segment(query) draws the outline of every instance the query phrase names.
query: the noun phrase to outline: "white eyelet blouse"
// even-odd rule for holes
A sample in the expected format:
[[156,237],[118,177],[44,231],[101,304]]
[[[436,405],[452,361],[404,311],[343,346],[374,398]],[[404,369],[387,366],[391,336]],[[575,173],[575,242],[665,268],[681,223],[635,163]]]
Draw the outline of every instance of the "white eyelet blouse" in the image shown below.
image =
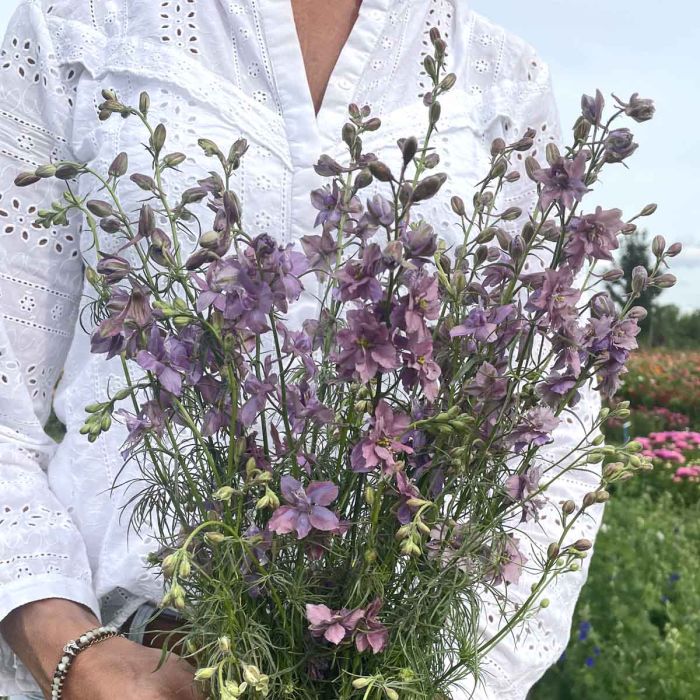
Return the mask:
[[[78,316],[82,288],[81,247],[89,260],[94,254],[79,225],[47,231],[32,224],[38,212],[61,193],[50,181],[21,191],[12,184],[17,173],[58,158],[85,161],[104,172],[117,152],[129,151],[132,165],[149,170],[136,121],[114,118],[101,124],[95,116],[101,88],[112,87],[126,103],[135,104],[142,89],[152,96],[151,112],[168,126],[169,150],[190,154],[183,168],[187,176],[171,185],[176,194],[207,175],[210,162],[198,156],[197,138],[208,137],[224,146],[243,136],[251,143],[235,185],[243,200],[245,228],[254,235],[264,231],[289,242],[311,231],[314,216],[308,193],[321,183],[311,167],[323,151],[342,158],[338,142],[348,103],[369,104],[385,125],[366,146],[391,164],[397,157],[396,139],[421,132],[427,119],[419,98],[429,85],[421,63],[428,48],[427,29],[436,25],[448,40],[450,69],[458,74],[458,84],[445,101],[436,143],[450,179],[438,198],[423,207],[423,216],[449,241],[457,232],[448,202],[454,193],[470,200],[474,185],[486,172],[490,142],[498,136],[513,140],[530,126],[537,130],[537,150],[560,135],[547,67],[526,43],[470,10],[465,0],[366,0],[330,81],[320,114],[314,115],[289,0],[24,0],[12,20],[0,52],[0,619],[16,607],[39,598],[60,597],[83,603],[105,618],[122,621],[144,600],[159,600],[162,586],[144,567],[144,558],[156,546],[148,534],[127,537],[128,513],[119,517],[125,489],[107,493],[122,466],[119,449],[124,435],[119,425],[92,445],[79,435],[86,403],[103,399],[123,381],[119,366],[92,355]],[[586,561],[581,571],[562,576],[548,593],[551,604],[502,641],[484,659],[483,684],[473,697],[519,700],[566,647],[574,604],[587,573]],[[531,563],[560,532],[555,506],[567,497],[578,500],[598,482],[595,470],[574,470],[555,483],[539,521],[519,525],[526,555]],[[572,416],[558,430],[549,454],[567,454],[599,411],[598,395],[589,390]],[[36,685],[5,643],[0,641],[0,695],[34,691]],[[531,182],[525,177],[507,193],[506,204],[531,209],[535,200]],[[68,431],[58,447],[43,432],[59,377],[53,407]],[[498,629],[502,611],[486,596],[481,627],[486,638]],[[517,585],[510,586],[507,613],[527,596],[536,572],[525,572]],[[594,539],[603,509],[598,505],[571,535]],[[454,698],[468,698],[474,686],[473,680],[454,690]],[[124,186],[121,198],[136,207],[140,194]],[[105,233],[103,251],[116,246]],[[128,467],[121,484],[136,475]]]

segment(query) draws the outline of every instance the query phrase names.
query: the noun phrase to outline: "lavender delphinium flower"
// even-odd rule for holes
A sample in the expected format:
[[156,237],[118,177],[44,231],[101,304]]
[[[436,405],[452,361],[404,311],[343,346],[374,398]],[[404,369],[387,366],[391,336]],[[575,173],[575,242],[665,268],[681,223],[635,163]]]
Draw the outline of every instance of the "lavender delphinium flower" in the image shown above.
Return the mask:
[[618,235],[625,225],[621,218],[622,211],[618,209],[604,210],[598,205],[595,213],[573,218],[567,230],[568,238],[565,247],[565,255],[568,263],[574,272],[581,270],[585,260],[592,262],[596,260],[613,261],[612,251],[617,250],[619,246]]
[[623,128],[610,131],[604,142],[606,161],[610,163],[618,163],[624,161],[634,153],[638,149],[638,144],[634,142],[634,134],[628,129]]
[[348,327],[338,331],[336,338],[338,347],[331,359],[337,363],[342,378],[350,380],[357,375],[362,382],[368,382],[379,372],[384,372],[395,369],[400,366],[397,350],[392,341],[389,327],[378,321],[374,314],[366,309],[354,309],[347,312]]
[[395,455],[400,454],[411,454],[414,450],[408,445],[404,444],[401,440],[408,430],[411,421],[409,416],[403,414],[395,413],[387,402],[380,400],[371,421],[371,427],[367,436],[353,447],[351,454],[351,465],[354,472],[370,472],[380,466],[384,472],[393,472],[396,468]]
[[338,286],[335,292],[337,298],[344,302],[360,299],[378,301],[382,299],[384,291],[377,277],[385,268],[382,252],[380,247],[375,243],[371,243],[364,248],[361,260],[350,259],[336,274]]
[[508,477],[505,483],[505,492],[511,501],[522,504],[521,522],[525,522],[532,518],[536,519],[538,511],[542,509],[546,502],[544,498],[531,496],[535,493],[539,491],[542,472],[541,468],[537,467],[531,467],[523,474],[518,474]]
[[573,271],[567,267],[562,267],[556,270],[547,268],[541,276],[541,285],[531,294],[525,309],[532,311],[544,311],[555,329],[568,321],[579,317],[576,305],[581,296],[581,290],[573,286],[574,282]]
[[184,344],[178,339],[172,336],[163,337],[161,330],[154,327],[151,332],[146,350],[140,350],[136,356],[136,361],[143,369],[153,373],[165,389],[172,394],[179,396],[182,390],[182,374],[190,370],[192,364],[187,354]]
[[585,182],[586,165],[589,155],[588,151],[581,151],[573,159],[560,157],[548,168],[541,169],[534,172],[533,177],[542,187],[539,203],[540,208],[544,211],[555,201],[564,208],[571,209],[575,202],[580,202],[585,194],[590,191]]
[[309,629],[314,637],[320,637],[337,646],[350,637],[365,614],[365,610],[359,608],[354,610],[342,609],[338,611],[334,611],[322,604],[306,604],[306,616],[309,622]]
[[552,441],[552,433],[559,424],[560,420],[549,407],[540,406],[529,409],[525,415],[521,417],[517,424],[511,428],[506,438],[508,443],[513,445],[516,452],[520,452],[526,447],[539,447]]
[[281,494],[287,505],[283,505],[276,509],[272,515],[268,524],[268,529],[278,534],[289,534],[295,531],[298,538],[303,539],[314,529],[325,531],[333,531],[339,527],[340,522],[336,514],[327,508],[338,496],[338,487],[330,482],[311,482],[308,487],[304,488],[299,481],[290,476],[286,475],[281,478]]
[[361,653],[371,649],[374,654],[378,654],[386,648],[389,638],[389,630],[379,621],[378,616],[382,607],[382,603],[381,599],[377,598],[367,607],[361,619],[356,625],[354,639],[357,650]]

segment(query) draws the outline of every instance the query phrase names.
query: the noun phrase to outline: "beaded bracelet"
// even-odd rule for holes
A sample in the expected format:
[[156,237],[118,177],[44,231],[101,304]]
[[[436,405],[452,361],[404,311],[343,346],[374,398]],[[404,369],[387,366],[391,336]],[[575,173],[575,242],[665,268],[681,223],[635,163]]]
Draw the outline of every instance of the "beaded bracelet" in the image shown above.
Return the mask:
[[74,660],[80,652],[93,645],[105,640],[119,635],[119,630],[111,626],[100,626],[85,633],[78,638],[67,643],[63,650],[64,654],[59,662],[53,675],[51,696],[52,700],[59,700],[62,698],[63,686],[69,670]]

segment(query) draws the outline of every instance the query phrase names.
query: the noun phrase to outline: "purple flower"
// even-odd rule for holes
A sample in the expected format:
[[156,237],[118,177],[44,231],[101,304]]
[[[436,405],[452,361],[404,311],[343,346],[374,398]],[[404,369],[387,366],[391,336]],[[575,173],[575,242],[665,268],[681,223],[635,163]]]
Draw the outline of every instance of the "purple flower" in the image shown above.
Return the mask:
[[397,511],[397,518],[401,524],[406,524],[410,522],[412,518],[412,514],[418,509],[408,505],[407,501],[416,498],[422,498],[421,493],[417,487],[402,470],[396,473],[396,485],[400,498],[400,505]]
[[130,293],[117,289],[112,290],[108,307],[110,311],[110,316],[101,322],[91,338],[91,352],[96,353],[107,353],[108,359],[120,353],[126,346],[128,355],[132,356],[141,333],[149,327],[153,321],[153,312],[150,304],[148,290],[135,281]]
[[532,517],[536,518],[538,511],[542,509],[546,502],[544,498],[530,496],[538,491],[540,487],[541,471],[540,467],[531,467],[523,474],[518,474],[508,477],[505,483],[505,490],[508,497],[514,502],[520,502],[522,506],[521,522],[525,522]]
[[467,387],[466,391],[469,395],[477,397],[483,402],[500,402],[507,395],[508,380],[495,366],[487,362],[483,362],[480,366],[475,375]]
[[[128,436],[124,444],[121,454],[123,459],[127,459],[131,452],[142,440],[145,436],[152,433],[160,437],[165,428],[165,422],[169,419],[162,405],[156,401],[148,401],[141,405],[138,415],[132,414],[123,409],[116,411],[115,415],[123,417],[128,431]],[[168,414],[171,409],[167,408]]]
[[[562,401],[577,384],[577,378],[571,374],[561,374],[557,372],[553,372],[542,382],[537,387],[537,392],[550,407],[556,408],[560,405]],[[580,399],[580,394],[577,390],[570,400],[568,405],[575,406]]]
[[338,487],[331,482],[311,482],[305,490],[299,481],[290,476],[286,475],[281,478],[281,493],[284,500],[288,505],[281,506],[273,513],[268,524],[268,529],[278,534],[289,534],[296,531],[298,539],[304,539],[313,528],[322,531],[332,531],[337,529],[340,524],[338,517],[327,507],[338,497]]
[[292,427],[292,432],[297,435],[302,433],[309,419],[318,425],[328,425],[334,421],[335,417],[333,411],[321,402],[312,387],[303,379],[297,385],[288,385],[286,393],[287,399],[287,414]]
[[426,328],[426,320],[436,320],[439,316],[441,305],[437,276],[431,276],[422,271],[409,274],[405,276],[408,289],[408,294],[402,297],[399,304],[392,310],[391,319],[392,324],[403,329],[408,333],[424,333]]
[[573,218],[568,229],[568,238],[565,248],[565,254],[569,265],[576,272],[582,268],[585,258],[590,262],[596,260],[614,260],[611,252],[619,247],[618,234],[625,224],[620,217],[622,213],[620,209],[604,210],[598,205],[595,213]]
[[604,98],[600,90],[596,90],[596,95],[593,97],[587,95],[583,95],[581,103],[583,116],[590,122],[597,125],[601,123],[600,122],[605,104]]
[[207,269],[205,280],[193,275],[193,280],[201,290],[197,300],[197,310],[201,312],[212,306],[223,314],[226,320],[234,323],[240,329],[248,330],[256,334],[262,333],[268,330],[267,317],[273,306],[273,294],[269,284],[251,276],[250,271],[233,257],[212,263]]
[[576,201],[580,202],[584,194],[590,191],[585,184],[586,163],[589,155],[588,151],[582,151],[573,159],[562,157],[558,158],[549,168],[539,169],[533,174],[533,178],[542,185],[539,202],[540,207],[544,212],[555,200],[562,207],[571,209]]
[[546,269],[541,277],[542,283],[540,288],[535,291],[529,298],[526,309],[530,311],[543,311],[547,313],[553,325],[558,326],[578,316],[576,305],[581,296],[581,290],[573,287],[573,271],[566,266],[559,269]]
[[630,130],[625,128],[612,130],[604,141],[605,153],[605,161],[612,163],[618,163],[623,161],[632,155],[638,147],[638,144],[634,142],[634,136]]
[[381,195],[376,193],[372,198],[367,200],[367,216],[372,225],[376,227],[381,226],[387,227],[392,226],[395,222],[394,204]]
[[279,247],[274,240],[265,233],[256,238],[247,252],[251,267],[255,272],[253,276],[259,275],[261,280],[268,285],[272,291],[275,307],[286,314],[288,309],[287,302],[297,300],[304,288],[299,278],[310,269],[307,257],[303,253],[293,250],[294,244]]
[[388,403],[380,399],[371,422],[371,428],[367,437],[355,445],[351,454],[351,465],[354,472],[369,472],[380,466],[386,472],[396,471],[397,467],[394,457],[398,454],[411,454],[413,449],[400,441],[408,430],[411,421],[410,417],[404,414],[395,414]]
[[410,227],[402,234],[401,239],[404,245],[406,258],[423,262],[432,257],[435,253],[437,249],[437,235],[432,227],[425,222],[421,221],[416,227]]
[[416,333],[411,335],[406,341],[404,351],[402,355],[404,366],[401,372],[401,377],[403,384],[407,391],[420,383],[427,400],[433,402],[437,397],[440,385],[441,367],[433,360],[433,342],[431,336]]
[[521,422],[513,427],[507,436],[507,442],[513,445],[516,452],[520,452],[527,446],[539,447],[552,441],[551,435],[560,422],[551,409],[542,405],[531,409],[523,416]]
[[347,312],[348,328],[338,331],[336,338],[339,349],[333,356],[333,361],[338,364],[342,379],[352,379],[357,375],[362,383],[369,382],[377,373],[395,369],[400,366],[397,351],[391,340],[390,332],[386,325],[380,323],[372,313],[365,309],[357,309]]
[[115,255],[105,254],[101,254],[99,262],[97,264],[96,269],[99,274],[103,275],[107,283],[111,285],[117,283],[127,277],[131,271],[131,267],[128,261],[122,257]]
[[652,119],[655,113],[655,107],[652,99],[639,98],[639,93],[635,92],[630,98],[628,104],[621,100],[617,96],[613,96],[619,105],[624,108],[625,114],[635,120],[636,122],[641,123]]
[[334,182],[331,188],[328,184],[311,192],[311,203],[319,212],[314,223],[315,227],[328,224],[333,225],[339,224],[342,214],[338,206],[340,199],[338,184]]
[[510,304],[502,306],[498,306],[487,309],[483,309],[478,307],[472,309],[463,323],[453,328],[450,332],[451,337],[471,336],[477,341],[490,343],[495,342],[500,325],[514,312],[514,306]]
[[322,604],[306,604],[306,617],[310,623],[309,628],[313,637],[320,637],[337,646],[353,633],[365,613],[364,609],[359,608],[354,610],[342,609],[338,611],[334,611]]
[[636,349],[638,345],[636,338],[640,331],[637,320],[633,318],[618,319],[612,316],[604,316],[600,318],[590,318],[586,332],[587,337],[586,349],[593,354],[599,356],[602,360],[597,368],[600,381],[598,388],[604,396],[610,397],[616,392],[620,384],[620,376],[626,371],[625,364],[632,350]]
[[260,412],[264,410],[269,395],[274,394],[278,387],[278,378],[276,374],[270,374],[262,381],[253,375],[249,375],[245,381],[244,388],[249,397],[240,410],[238,415],[242,424],[247,427],[251,426]]
[[501,583],[510,584],[517,584],[523,571],[522,570],[528,559],[518,550],[519,539],[507,534],[505,543],[501,552],[498,558],[497,567],[493,577],[492,584],[497,585]]
[[136,361],[141,368],[154,374],[158,379],[160,383],[167,391],[176,396],[180,396],[182,389],[182,379],[181,372],[186,372],[191,366],[184,344],[172,335],[164,338],[162,333],[158,328],[154,327],[151,332],[146,350],[140,350],[136,356]]
[[364,248],[361,260],[349,260],[336,274],[339,284],[335,292],[336,297],[344,302],[357,299],[362,299],[374,301],[380,301],[383,295],[383,289],[377,278],[385,269],[381,248],[375,242]]
[[370,648],[375,655],[384,650],[388,643],[389,635],[387,628],[379,621],[378,616],[382,606],[382,600],[377,597],[368,607],[364,612],[363,616],[356,626],[355,637],[355,643],[357,650],[362,653]]
[[301,238],[301,245],[307,257],[309,266],[314,272],[320,281],[325,281],[326,275],[330,273],[337,259],[338,249],[337,242],[325,228],[320,235],[306,235]]

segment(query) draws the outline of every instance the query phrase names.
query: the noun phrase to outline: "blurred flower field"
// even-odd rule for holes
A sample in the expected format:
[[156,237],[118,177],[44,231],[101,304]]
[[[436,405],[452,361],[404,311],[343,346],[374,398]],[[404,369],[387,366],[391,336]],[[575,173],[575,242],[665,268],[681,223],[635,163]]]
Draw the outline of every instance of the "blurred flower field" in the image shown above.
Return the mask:
[[587,582],[575,611],[569,647],[530,694],[528,700],[689,700],[700,697],[700,677],[696,672],[700,649],[700,352],[674,352],[658,350],[637,353],[619,397],[631,401],[631,420],[613,426],[606,440],[614,443],[631,436],[641,443],[644,453],[653,459],[655,468],[617,486],[606,508],[603,526],[597,540]]

